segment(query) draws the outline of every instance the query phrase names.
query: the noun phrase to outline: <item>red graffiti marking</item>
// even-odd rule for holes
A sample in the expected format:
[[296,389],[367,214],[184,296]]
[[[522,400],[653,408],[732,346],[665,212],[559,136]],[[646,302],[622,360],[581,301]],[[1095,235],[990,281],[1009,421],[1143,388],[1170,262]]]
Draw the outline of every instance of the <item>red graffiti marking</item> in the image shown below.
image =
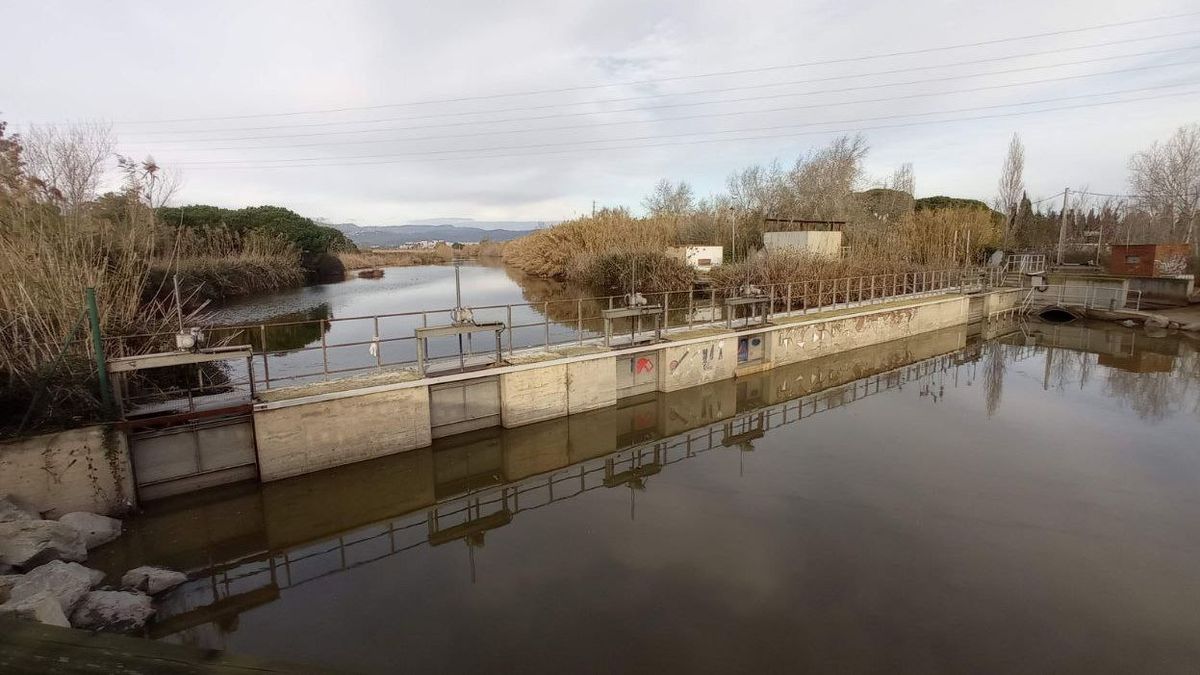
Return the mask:
[[639,374],[651,372],[654,368],[654,365],[652,361],[643,357],[636,360],[635,372]]

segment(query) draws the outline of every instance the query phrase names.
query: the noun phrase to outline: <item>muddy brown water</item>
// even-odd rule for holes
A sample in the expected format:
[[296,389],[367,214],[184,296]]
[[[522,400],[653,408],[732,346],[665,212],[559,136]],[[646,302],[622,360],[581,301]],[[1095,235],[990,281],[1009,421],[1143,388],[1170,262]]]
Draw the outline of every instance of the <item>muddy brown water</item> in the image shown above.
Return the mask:
[[187,570],[193,579],[166,602],[151,637],[300,663],[368,672],[809,672],[1192,673],[1200,670],[1200,366],[1196,342],[1115,327],[1029,323],[995,340],[952,329],[689,390],[628,399],[613,408],[515,429],[487,430],[438,441],[435,446],[267,485],[236,486],[150,505],[91,561],[114,574],[138,564],[161,564]]

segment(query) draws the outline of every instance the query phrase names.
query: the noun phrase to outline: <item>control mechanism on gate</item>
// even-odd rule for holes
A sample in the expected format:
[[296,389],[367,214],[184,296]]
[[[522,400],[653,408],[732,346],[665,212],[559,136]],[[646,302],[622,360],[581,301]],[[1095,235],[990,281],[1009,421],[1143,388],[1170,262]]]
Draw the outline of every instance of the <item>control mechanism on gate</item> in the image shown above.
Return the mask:
[[[454,267],[455,277],[456,306],[450,310],[450,324],[441,326],[426,326],[415,329],[418,373],[422,376],[429,375],[432,368],[441,373],[458,371],[463,372],[469,369],[503,364],[501,335],[509,328],[504,322],[477,323],[472,309],[462,304],[460,263],[456,262]],[[431,359],[429,339],[447,337],[457,339],[457,353],[453,359]],[[490,332],[494,334],[494,351],[491,356],[474,353],[472,346],[472,334]],[[441,363],[432,364],[433,360]]]

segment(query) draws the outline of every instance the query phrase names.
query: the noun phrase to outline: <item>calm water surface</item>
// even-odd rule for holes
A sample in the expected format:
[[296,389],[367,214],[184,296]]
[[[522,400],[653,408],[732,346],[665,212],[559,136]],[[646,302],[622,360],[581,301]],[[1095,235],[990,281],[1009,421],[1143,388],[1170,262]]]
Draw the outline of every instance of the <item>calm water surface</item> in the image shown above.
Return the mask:
[[[234,299],[213,308],[213,324],[244,328],[215,331],[215,337],[238,343],[250,343],[260,352],[264,341],[270,353],[269,378],[260,356],[255,363],[257,381],[283,387],[319,378],[325,371],[342,372],[411,363],[417,358],[413,330],[424,325],[444,325],[450,322],[449,310],[456,305],[454,266],[450,264],[384,268],[385,276],[379,279],[356,278]],[[544,345],[547,335],[555,342],[577,337],[575,298],[593,294],[553,282],[529,277],[498,263],[465,262],[460,269],[463,305],[474,308],[477,322],[502,321],[517,328],[504,334],[504,349]],[[432,358],[458,357],[457,340],[450,338],[430,339]],[[489,335],[478,335],[479,347],[470,346],[475,353],[494,349],[494,341]],[[369,350],[369,343],[377,334],[381,340],[378,357]],[[599,327],[589,322],[584,337],[597,336]],[[511,312],[503,306],[513,305]]]
[[438,441],[436,446],[281,482],[225,489],[152,505],[116,544],[100,550],[97,563],[116,574],[136,564],[157,563],[189,570],[195,579],[172,597],[152,632],[159,639],[266,657],[366,672],[843,672],[1196,673],[1200,667],[1200,368],[1196,342],[1120,328],[1034,325],[994,341],[945,331],[680,392],[628,399],[613,408],[511,430],[488,430]]

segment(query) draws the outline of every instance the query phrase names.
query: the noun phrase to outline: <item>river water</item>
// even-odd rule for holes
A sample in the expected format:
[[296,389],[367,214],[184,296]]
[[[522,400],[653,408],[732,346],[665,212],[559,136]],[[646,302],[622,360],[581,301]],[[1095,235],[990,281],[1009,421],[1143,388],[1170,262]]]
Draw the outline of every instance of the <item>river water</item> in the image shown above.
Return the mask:
[[1200,361],[1196,342],[1117,327],[1031,324],[992,340],[956,328],[679,392],[628,398],[612,408],[515,429],[492,429],[440,440],[432,447],[265,485],[235,486],[153,504],[89,562],[117,575],[134,565],[154,563],[187,570],[194,579],[169,599],[150,635],[159,639],[292,662],[371,672],[918,672],[1193,673],[1200,670]]
[[[212,337],[226,342],[253,344],[258,352],[267,345],[269,365],[261,355],[255,361],[257,382],[281,387],[321,378],[327,371],[336,375],[384,366],[412,365],[417,357],[413,329],[450,323],[450,310],[456,306],[455,267],[450,264],[385,268],[382,279],[355,278],[233,299],[214,308],[211,319],[215,325],[240,327],[212,331]],[[529,277],[499,263],[465,262],[460,268],[462,305],[474,308],[476,322],[501,321],[517,327],[504,333],[503,348],[507,350],[597,335],[600,327],[590,320],[581,332],[576,320],[576,298],[595,294],[546,280]],[[432,358],[447,358],[458,353],[457,341],[451,338],[433,338],[429,345]],[[491,335],[479,334],[478,343],[463,347],[482,354],[495,345]],[[371,342],[378,336],[377,351],[371,351]],[[598,313],[589,306],[588,316]]]

